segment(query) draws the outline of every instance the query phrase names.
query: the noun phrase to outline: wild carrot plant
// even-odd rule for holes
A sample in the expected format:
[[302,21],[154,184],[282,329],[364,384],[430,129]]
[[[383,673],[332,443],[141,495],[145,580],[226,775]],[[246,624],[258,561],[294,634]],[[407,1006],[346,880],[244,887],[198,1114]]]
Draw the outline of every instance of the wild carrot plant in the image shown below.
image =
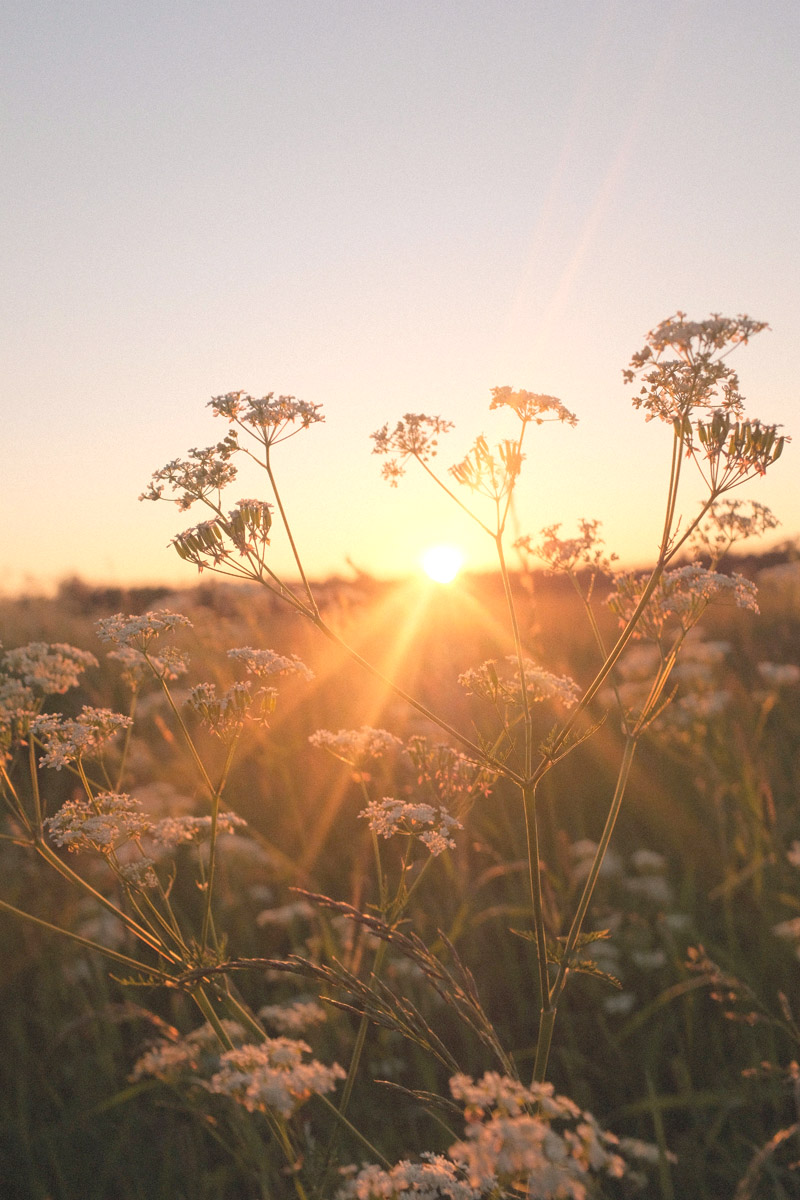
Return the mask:
[[[319,406],[288,396],[230,393],[211,400],[212,412],[229,427],[219,443],[173,460],[156,472],[143,498],[205,509],[205,519],[174,536],[174,549],[189,565],[261,586],[425,721],[426,733],[404,737],[371,726],[314,733],[311,745],[346,764],[363,803],[359,816],[375,870],[370,896],[361,906],[314,892],[301,877],[290,920],[319,914],[320,941],[282,957],[237,956],[227,940],[218,884],[220,845],[244,832],[229,782],[248,727],[269,724],[287,681],[300,690],[313,675],[297,656],[245,645],[228,651],[229,686],[203,681],[177,688],[192,666],[176,642],[190,628],[186,616],[165,610],[106,618],[97,627],[132,695],[128,714],[86,705],[74,716],[49,710],[97,660],[69,645],[36,643],[5,651],[0,666],[0,744],[9,840],[36,856],[111,916],[123,935],[117,946],[65,929],[72,941],[106,956],[128,984],[190,997],[202,1024],[184,1036],[172,1029],[142,1053],[130,1074],[134,1084],[157,1080],[205,1103],[260,1120],[276,1156],[258,1170],[262,1194],[359,1200],[406,1195],[469,1200],[507,1196],[581,1197],[636,1183],[653,1148],[604,1133],[592,1117],[546,1082],[560,1003],[574,975],[610,976],[598,946],[607,935],[587,923],[641,740],[650,730],[693,715],[676,688],[697,660],[695,628],[710,605],[720,603],[757,613],[755,587],[747,578],[718,570],[732,544],[776,525],[767,508],[728,495],[768,470],[784,449],[777,427],[747,416],[729,354],[766,327],[743,316],[692,322],[680,313],[655,327],[625,373],[638,409],[667,427],[664,522],[654,538],[655,565],[646,572],[616,571],[593,517],[567,538],[556,524],[509,542],[508,524],[528,445],[554,421],[573,427],[578,419],[555,397],[504,387],[493,388],[490,409],[510,413],[515,433],[493,445],[482,434],[449,473],[436,468],[439,439],[453,427],[445,418],[411,412],[372,435],[386,480],[395,487],[412,466],[493,543],[505,599],[508,653],[464,669],[457,681],[473,706],[474,725],[463,728],[384,674],[337,631],[309,577],[280,486],[279,445],[323,420]],[[524,813],[526,885],[517,900],[527,919],[514,932],[530,950],[530,987],[513,1001],[537,1019],[529,1079],[520,1079],[521,1055],[504,1046],[481,1001],[481,986],[442,931],[427,940],[410,923],[422,883],[456,852],[478,806],[509,803]],[[403,1092],[439,1114],[450,1148],[392,1164],[349,1117],[371,1023],[402,1036],[448,1073],[449,1097],[409,1086]],[[607,722],[620,726],[623,743],[601,835],[582,855],[575,901],[559,928],[550,917],[542,850],[542,782]],[[533,660],[526,643],[509,555],[513,548],[525,562],[565,576],[581,600],[595,648],[595,667],[580,683]],[[169,716],[170,740],[183,748],[203,812],[157,817],[126,789],[134,726],[149,686],[159,690]],[[454,1013],[487,1058],[485,1073],[473,1079],[418,1002],[387,978],[392,955]],[[238,981],[257,972],[271,979],[305,978],[316,991],[289,1004],[250,1005]],[[358,1024],[345,1065],[313,1056],[335,1012],[355,1012]],[[225,500],[242,454],[265,471],[268,498]],[[277,525],[290,546],[297,580],[285,579],[272,564],[269,545]],[[707,491],[696,513],[681,510],[681,484],[686,470],[698,471]],[[200,905],[179,903],[180,873],[191,869]],[[55,805],[50,772],[67,773],[70,794]],[[375,763],[391,762],[392,791],[376,790]],[[372,1161],[341,1169],[343,1141]],[[611,639],[600,604],[605,602],[619,628]],[[319,1134],[298,1114],[313,1103]],[[661,1147],[662,1187],[668,1190],[667,1154]],[[16,905],[0,900],[1,909],[26,917]]]

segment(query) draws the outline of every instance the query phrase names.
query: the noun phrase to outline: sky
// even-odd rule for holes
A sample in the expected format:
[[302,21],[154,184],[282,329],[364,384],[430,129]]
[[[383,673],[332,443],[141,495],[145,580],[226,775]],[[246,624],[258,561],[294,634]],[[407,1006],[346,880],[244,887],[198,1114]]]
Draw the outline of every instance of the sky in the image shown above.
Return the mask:
[[[276,0],[6,0],[0,20],[5,180],[0,216],[3,256],[0,476],[0,591],[45,590],[71,574],[99,584],[194,583],[195,575],[167,543],[204,513],[137,501],[157,467],[224,435],[207,406],[210,397],[235,390],[292,394],[323,407],[326,419],[279,449],[276,468],[300,552],[312,577],[349,573],[348,562],[384,577],[406,574],[432,542],[457,542],[474,568],[490,567],[492,545],[426,478],[411,473],[395,491],[382,482],[369,434],[408,411],[442,415],[456,425],[441,443],[441,470],[461,458],[479,433],[498,439],[514,428],[488,408],[491,387],[507,385],[555,395],[580,418],[578,427],[544,426],[532,436],[516,513],[519,533],[596,517],[623,563],[647,563],[656,553],[670,454],[670,431],[635,412],[620,373],[651,327],[680,309],[692,318],[745,312],[771,324],[735,358],[750,414],[800,434],[795,361],[800,327],[800,71],[800,4],[787,0]],[[771,506],[783,524],[771,541],[800,535],[795,441],[769,474],[741,493]],[[270,498],[255,475],[229,494]],[[287,546],[275,537],[274,566],[291,575]],[[702,492],[690,485],[683,506],[691,514]]]

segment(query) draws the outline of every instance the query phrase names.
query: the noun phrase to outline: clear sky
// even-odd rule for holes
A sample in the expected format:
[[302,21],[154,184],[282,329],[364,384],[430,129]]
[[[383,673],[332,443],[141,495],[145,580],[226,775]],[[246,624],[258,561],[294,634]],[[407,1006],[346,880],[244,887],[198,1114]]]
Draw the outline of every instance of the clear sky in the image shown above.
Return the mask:
[[[795,0],[157,0],[6,0],[0,16],[3,104],[2,466],[0,470],[0,590],[49,585],[70,573],[112,583],[194,579],[166,544],[173,533],[204,516],[136,501],[155,468],[224,432],[205,406],[209,396],[233,390],[292,393],[325,407],[326,421],[286,445],[281,469],[299,543],[312,575],[346,571],[345,557],[378,574],[404,574],[431,541],[458,540],[481,566],[490,551],[421,477],[394,492],[382,483],[368,434],[407,411],[442,414],[458,425],[442,447],[442,467],[462,456],[477,433],[509,432],[487,408],[491,386],[506,385],[555,394],[582,419],[576,430],[545,426],[532,441],[518,519],[524,533],[583,516],[602,518],[610,544],[628,561],[647,561],[655,551],[670,437],[633,410],[620,373],[648,329],[680,307],[695,319],[717,311],[768,320],[773,328],[736,353],[750,413],[800,434],[796,357],[800,330],[800,4]],[[774,507],[784,539],[800,532],[796,439],[769,477],[743,493]],[[230,496],[258,494],[253,480]]]

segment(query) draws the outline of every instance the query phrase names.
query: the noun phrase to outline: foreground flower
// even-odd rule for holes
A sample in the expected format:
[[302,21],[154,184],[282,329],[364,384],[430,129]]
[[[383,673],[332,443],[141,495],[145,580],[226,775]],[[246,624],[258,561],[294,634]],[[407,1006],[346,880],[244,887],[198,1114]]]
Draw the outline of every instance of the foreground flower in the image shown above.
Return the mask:
[[[207,1023],[182,1038],[159,1039],[138,1059],[129,1078],[133,1083],[150,1076],[169,1083],[174,1083],[187,1076],[193,1076],[204,1068],[215,1069],[219,1062],[220,1046],[216,1031]],[[238,1023],[223,1019],[221,1024],[227,1036],[235,1043],[243,1041],[245,1036],[244,1030]]]
[[[755,583],[738,574],[725,575],[703,568],[697,562],[672,571],[665,572],[638,621],[633,637],[649,637],[656,641],[662,637],[668,625],[673,624],[687,631],[696,623],[709,604],[720,601],[758,614]],[[649,577],[647,573],[623,572],[615,577],[616,590],[607,598],[608,605],[617,616],[621,626],[625,626],[633,615],[642,596]]]
[[43,765],[51,766],[58,770],[72,762],[97,757],[102,745],[120,731],[132,725],[132,719],[128,716],[103,709],[84,706],[77,718],[71,719],[58,714],[40,716],[31,721],[31,732],[43,742],[45,750],[41,760]]
[[447,849],[455,848],[455,843],[451,835],[453,830],[464,828],[460,822],[441,807],[437,809],[427,803],[409,803],[386,797],[379,801],[371,801],[359,815],[362,819],[367,819],[371,830],[386,840],[398,833],[405,833],[415,837],[425,845],[433,856],[437,856]]
[[373,453],[395,455],[382,467],[382,476],[393,486],[397,486],[398,480],[405,474],[405,462],[412,457],[423,464],[436,455],[439,435],[453,429],[452,423],[437,416],[430,416],[423,414],[407,413],[390,432],[388,423],[370,436],[374,442]]
[[515,391],[508,386],[492,388],[492,398],[490,409],[505,407],[511,408],[523,421],[531,421],[538,425],[548,421],[558,421],[574,427],[578,421],[577,417],[565,407],[561,401],[553,396],[538,394],[523,390]]
[[345,1078],[345,1071],[337,1064],[327,1066],[315,1060],[303,1061],[303,1055],[310,1052],[310,1047],[302,1041],[279,1037],[257,1044],[248,1044],[220,1054],[220,1071],[214,1074],[206,1086],[210,1092],[231,1097],[250,1111],[274,1111],[287,1118],[314,1094],[326,1094],[335,1088],[338,1080]]
[[86,798],[68,800],[54,816],[46,819],[44,823],[53,841],[60,846],[65,846],[71,851],[93,850],[107,855],[125,842],[143,835],[151,829],[152,823],[148,815],[142,812],[138,801],[125,793],[101,792],[92,799]]
[[[459,682],[469,694],[477,695],[496,703],[523,705],[521,675],[517,658],[513,656],[507,656],[503,662],[488,660],[477,668],[470,668],[459,676]],[[523,659],[523,666],[527,698],[529,703],[550,700],[558,701],[568,707],[573,707],[579,698],[580,693],[576,684],[568,677],[555,675],[538,666],[528,659]]]
[[308,681],[314,678],[313,672],[301,662],[297,655],[281,655],[270,649],[253,649],[249,647],[228,650],[228,657],[243,664],[247,672],[258,677],[282,676],[297,674]]
[[164,608],[140,614],[117,614],[98,620],[95,624],[99,640],[114,644],[116,649],[109,651],[107,657],[121,664],[122,678],[135,693],[146,680],[155,678],[163,682],[173,682],[188,671],[187,655],[173,646],[160,647],[157,654],[153,645],[156,638],[193,625],[190,619],[182,614]]
[[215,397],[209,402],[215,416],[220,416],[250,432],[266,445],[275,445],[314,423],[325,421],[320,405],[301,400],[291,395],[280,395],[276,397],[273,391],[257,399],[242,390]]
[[636,1177],[620,1151],[639,1161],[652,1160],[655,1148],[631,1140],[623,1144],[599,1127],[594,1117],[544,1083],[525,1088],[519,1081],[491,1072],[476,1081],[466,1075],[456,1075],[450,1080],[451,1095],[465,1105],[465,1137],[451,1146],[446,1156],[425,1154],[421,1163],[404,1160],[387,1170],[373,1165],[364,1166],[337,1192],[337,1200],[401,1200],[411,1196],[434,1200],[488,1200],[488,1196],[525,1196],[539,1200],[585,1200],[596,1193],[600,1178]]

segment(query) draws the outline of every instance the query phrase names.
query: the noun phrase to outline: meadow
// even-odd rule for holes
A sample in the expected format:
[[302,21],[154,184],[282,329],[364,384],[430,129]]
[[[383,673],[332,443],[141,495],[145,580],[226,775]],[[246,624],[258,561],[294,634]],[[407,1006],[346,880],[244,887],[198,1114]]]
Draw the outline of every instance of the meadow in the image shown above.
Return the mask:
[[[276,445],[320,420],[316,407],[290,397],[228,395],[211,402],[230,428],[222,442],[156,471],[147,498],[206,504],[212,516],[175,537],[178,555],[209,573],[186,591],[115,592],[66,581],[55,597],[0,601],[3,826],[0,931],[3,946],[0,1171],[3,1196],[45,1200],[289,1198],[477,1200],[615,1197],[778,1198],[796,1196],[800,1150],[800,818],[800,558],[792,542],[768,556],[734,546],[775,526],[770,513],[727,493],[765,472],[784,448],[775,428],[747,418],[727,354],[760,330],[745,318],[688,323],[680,314],[657,328],[632,364],[642,407],[665,424],[672,454],[658,558],[646,572],[619,572],[590,519],[570,538],[556,526],[511,544],[505,533],[527,432],[573,417],[556,398],[495,388],[492,403],[519,417],[519,435],[492,448],[484,438],[439,483],[496,544],[498,572],[463,576],[451,586],[370,578],[310,582],[298,555],[295,579],[280,579],[268,565],[273,522],[295,543],[280,499]],[[446,420],[410,414],[374,435],[392,484],[411,466],[428,471]],[[243,444],[236,430],[255,437],[271,498],[221,504]],[[710,485],[699,514],[682,514],[679,483],[690,459]]]

